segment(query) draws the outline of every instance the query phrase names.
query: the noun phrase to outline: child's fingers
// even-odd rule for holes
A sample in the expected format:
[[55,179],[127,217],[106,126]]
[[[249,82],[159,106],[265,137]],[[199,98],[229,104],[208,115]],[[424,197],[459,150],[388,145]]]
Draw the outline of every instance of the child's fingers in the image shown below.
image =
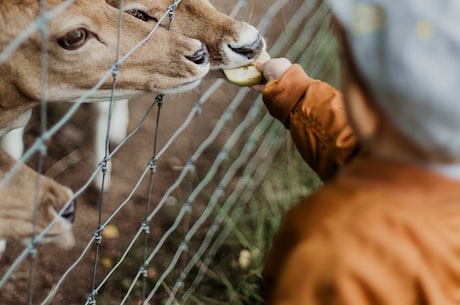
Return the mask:
[[258,84],[256,85],[250,86],[251,89],[259,93],[263,93],[265,86],[265,84]]
[[264,76],[265,80],[264,84],[259,84],[251,86],[250,88],[259,93],[263,93],[265,87],[265,83],[275,80],[279,79],[284,73],[292,64],[288,59],[284,58],[275,58],[264,62],[262,61],[256,63],[257,70],[261,72]]
[[277,58],[267,61],[263,66],[263,73],[265,78],[268,82],[273,80],[280,79],[286,70],[292,65],[290,61],[288,59],[284,58]]
[[259,61],[257,62],[256,63],[256,67],[258,71],[263,72],[263,69],[266,62]]

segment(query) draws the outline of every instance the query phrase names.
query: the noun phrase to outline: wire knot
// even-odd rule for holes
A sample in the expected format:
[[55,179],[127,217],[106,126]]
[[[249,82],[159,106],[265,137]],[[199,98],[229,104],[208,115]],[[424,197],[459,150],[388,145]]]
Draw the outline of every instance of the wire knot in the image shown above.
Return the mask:
[[169,10],[169,12],[168,12],[170,21],[171,23],[174,19],[175,15],[175,11],[173,10]]
[[108,168],[108,162],[112,161],[110,160],[112,159],[108,156],[107,156],[99,163],[99,167],[100,167],[103,174],[107,174]]
[[146,234],[150,234],[150,229],[149,225],[147,221],[144,221],[142,224],[141,229],[142,227],[142,229],[145,233]]
[[88,297],[87,300],[87,304],[90,305],[96,305],[96,300],[95,300],[93,295],[92,295]]
[[158,107],[161,107],[163,104],[163,99],[164,95],[160,94],[156,96],[155,99],[156,104],[157,102]]
[[140,274],[145,278],[148,277],[148,272],[147,267],[145,264],[141,266],[139,272],[140,270]]
[[169,6],[167,11],[170,17],[175,15],[175,9],[177,8],[178,4],[176,1],[175,3],[174,3]]
[[226,189],[221,185],[220,185],[215,192],[215,196],[218,198],[221,198],[225,193],[224,189]]
[[33,242],[29,244],[28,248],[28,252],[33,259],[34,259],[38,256],[37,255],[38,252],[34,242]]
[[192,212],[192,205],[191,207],[192,202],[191,199],[186,199],[188,200],[184,203],[183,210],[185,214],[191,214]]
[[119,76],[119,72],[120,64],[119,62],[112,64],[112,76],[115,81],[117,80]]
[[99,226],[93,234],[93,236],[95,240],[96,243],[100,245],[102,242],[102,237],[101,232],[103,231],[103,227],[101,226]]
[[201,115],[202,111],[202,104],[200,103],[196,103],[194,106],[195,112],[197,115]]
[[46,156],[47,154],[47,150],[46,139],[42,138],[38,138],[37,140],[38,144],[38,149],[40,153],[41,156]]
[[187,242],[186,243],[185,241],[181,243],[180,248],[182,251],[187,252],[189,249]]
[[228,121],[232,120],[233,116],[232,111],[228,110],[224,113],[223,118],[226,120],[224,121]]
[[224,149],[223,147],[219,153],[218,157],[224,160],[228,158],[229,154],[228,149],[227,150],[224,146]]
[[153,157],[148,163],[148,165],[151,171],[154,173],[156,172],[156,163],[158,159],[155,157]]

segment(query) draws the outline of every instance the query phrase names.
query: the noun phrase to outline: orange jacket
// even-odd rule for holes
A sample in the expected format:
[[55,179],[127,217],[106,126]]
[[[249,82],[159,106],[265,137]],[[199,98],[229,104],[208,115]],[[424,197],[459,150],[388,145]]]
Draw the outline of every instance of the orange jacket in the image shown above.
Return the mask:
[[333,176],[339,167],[349,162],[358,152],[356,139],[347,121],[341,93],[326,83],[310,79],[305,73],[301,66],[294,63],[285,73],[281,79],[267,84],[263,95],[265,103],[270,113],[288,128],[295,143],[304,160],[318,173],[319,177],[325,180]]
[[353,305],[372,305],[460,304],[460,183],[425,168],[391,161],[382,161],[369,158],[353,158],[357,150],[356,140],[347,124],[340,93],[324,83],[310,80],[299,66],[293,65],[283,76],[281,80],[268,84],[264,93],[264,99],[270,112],[288,127],[297,146],[307,162],[324,177],[331,178],[318,191],[289,211],[274,242],[266,262],[263,275],[264,297],[267,305],[311,305],[330,304]]
[[460,182],[451,180],[426,169],[390,162],[363,159],[353,161],[314,194],[288,212],[285,220],[274,242],[265,265],[263,285],[266,305],[317,305],[330,304],[353,305],[401,305],[438,304],[447,305],[460,304]]

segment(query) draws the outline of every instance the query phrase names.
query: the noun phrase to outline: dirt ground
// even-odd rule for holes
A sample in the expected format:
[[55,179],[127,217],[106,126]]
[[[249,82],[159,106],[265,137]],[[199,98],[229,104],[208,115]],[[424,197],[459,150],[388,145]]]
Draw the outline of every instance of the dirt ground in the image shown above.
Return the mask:
[[[92,105],[84,104],[72,119],[49,143],[48,154],[44,160],[44,172],[61,183],[78,191],[84,184],[94,169],[94,132],[95,110]],[[97,227],[100,195],[94,188],[90,188],[77,198],[77,215],[74,228],[77,245],[72,250],[64,251],[51,244],[38,245],[38,255],[33,265],[33,304],[39,304],[67,269],[79,256]],[[204,105],[200,115],[195,121],[171,147],[158,164],[154,178],[153,202],[157,202],[162,196],[164,192],[175,180],[197,146],[207,137],[238,88],[232,85],[225,85]],[[138,132],[113,158],[112,188],[104,196],[103,220],[107,218],[121,202],[126,199],[152,156],[156,114],[155,109]],[[129,243],[143,218],[148,191],[148,178],[141,185],[128,204],[114,220],[121,234],[117,238],[104,240],[100,250],[100,257],[115,261]],[[161,111],[158,146],[160,150],[182,123],[211,80],[205,82],[200,88],[186,94],[165,97],[164,105]],[[89,252],[67,278],[51,304],[84,304],[91,290],[95,250],[93,244]],[[0,292],[0,305],[27,304],[30,264],[26,261],[18,269]],[[130,102],[130,131],[144,114],[146,110],[154,100],[154,96],[146,96]],[[205,153],[197,165],[196,180],[204,175],[222,146],[224,139],[218,139]],[[12,241],[8,243],[6,252],[0,261],[0,276],[24,248],[21,243]],[[259,21],[261,15],[272,1],[254,1],[249,1],[249,9],[243,14],[243,18],[255,23]],[[161,237],[173,217],[165,214],[152,228],[152,236]],[[25,138],[26,145],[30,145],[39,133],[39,119],[35,116],[30,123]],[[49,126],[64,114],[70,105],[55,105],[49,109]],[[228,13],[237,1],[213,1],[217,7]],[[234,112],[233,127],[247,112],[251,102]],[[270,41],[276,38],[278,28],[284,24],[275,22],[272,29],[266,33]],[[295,4],[303,1],[292,1],[285,12],[286,16],[296,9]],[[96,276],[98,280],[108,271],[102,269]],[[38,164],[36,157],[28,163],[34,167]],[[187,190],[180,190],[172,195],[179,197]],[[251,93],[248,100],[254,100],[257,94]],[[138,270],[132,270],[132,275]]]
[[[93,170],[93,126],[86,122],[94,122],[95,114],[92,105],[84,105],[75,116],[52,140],[49,145],[49,154],[45,159],[45,172],[74,190],[80,189],[86,182]],[[51,288],[65,271],[78,257],[97,228],[100,194],[95,188],[90,188],[77,198],[77,215],[73,228],[77,242],[77,246],[67,252],[49,244],[39,245],[37,258],[34,264],[34,299],[42,301]],[[113,157],[112,187],[104,196],[104,220],[126,199],[152,156],[153,138],[157,112],[153,112],[138,133]],[[229,102],[228,98],[216,99],[204,106],[201,116],[196,122],[196,132],[189,130],[173,144],[164,158],[159,160],[154,178],[154,195],[153,202],[158,202],[163,194],[176,179],[181,169],[190,157],[193,147],[207,136],[216,120]],[[129,243],[144,217],[148,191],[148,178],[144,180],[130,202],[113,221],[120,231],[119,237],[112,239],[104,239],[101,251],[101,257],[116,260]],[[82,304],[90,292],[94,260],[95,246],[90,251],[66,281],[52,304]],[[166,97],[164,105],[161,111],[159,149],[184,120],[195,103],[182,100],[179,108],[173,98]],[[0,304],[26,304],[29,273],[28,263],[24,263],[1,291]],[[154,99],[154,95],[130,102],[130,107],[133,124],[141,117]],[[7,249],[0,263],[3,274],[6,267],[10,265],[23,249],[22,243],[8,242]],[[197,165],[197,176],[202,176],[210,166],[205,161],[211,162],[223,144],[216,141]],[[158,224],[152,226],[153,234],[161,238],[175,215],[164,215]],[[31,124],[26,137],[26,143],[32,143],[38,128],[38,120],[33,120],[37,125]],[[55,112],[59,113],[64,110],[58,107],[49,112],[50,121],[57,116]],[[244,116],[244,109],[234,115]],[[29,163],[36,166],[36,157]],[[89,126],[83,130],[76,126]],[[197,99],[199,92],[192,92]]]

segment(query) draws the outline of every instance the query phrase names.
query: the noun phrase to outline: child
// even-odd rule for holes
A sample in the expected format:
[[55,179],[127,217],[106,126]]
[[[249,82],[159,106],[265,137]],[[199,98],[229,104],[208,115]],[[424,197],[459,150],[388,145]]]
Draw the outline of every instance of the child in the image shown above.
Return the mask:
[[253,88],[262,92],[269,111],[287,127],[304,158],[327,180],[324,186],[289,212],[274,242],[264,269],[264,297],[267,304],[380,304],[460,304],[460,135],[460,104],[457,100],[457,88],[460,83],[460,2],[455,0],[388,1],[384,0],[328,0],[337,24],[337,35],[343,54],[342,63],[343,95],[326,84],[309,78],[298,65],[292,65],[285,59],[274,59],[259,65],[269,83]]

